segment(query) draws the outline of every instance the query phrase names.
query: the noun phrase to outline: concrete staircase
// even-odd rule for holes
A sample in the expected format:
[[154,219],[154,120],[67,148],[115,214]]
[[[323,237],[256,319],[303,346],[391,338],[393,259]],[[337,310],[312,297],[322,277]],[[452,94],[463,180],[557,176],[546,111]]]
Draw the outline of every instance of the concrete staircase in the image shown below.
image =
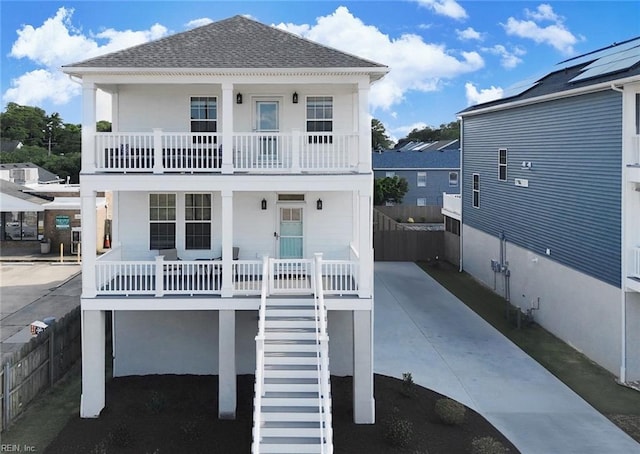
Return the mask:
[[[254,405],[259,405],[254,414],[254,438],[253,453],[297,453],[332,453],[331,435],[327,436],[327,430],[331,432],[330,396],[326,396],[328,403],[322,400],[321,348],[318,338],[319,320],[317,320],[313,297],[266,301],[264,328],[263,381],[261,398],[256,394]],[[327,369],[325,390],[330,390]],[[326,311],[319,316],[326,318]],[[256,393],[258,393],[258,384],[256,380]],[[255,425],[260,425],[257,433]],[[325,409],[329,409],[328,416]],[[259,440],[255,440],[258,433]]]

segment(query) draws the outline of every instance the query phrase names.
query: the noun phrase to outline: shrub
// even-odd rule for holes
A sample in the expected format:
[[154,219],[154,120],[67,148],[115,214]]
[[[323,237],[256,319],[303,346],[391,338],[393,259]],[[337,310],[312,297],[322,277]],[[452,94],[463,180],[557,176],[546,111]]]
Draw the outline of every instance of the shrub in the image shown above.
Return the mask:
[[408,223],[413,223],[415,222],[413,218],[411,217],[410,216],[407,220]]
[[153,413],[160,413],[165,410],[166,404],[166,400],[164,395],[157,391],[153,390],[149,393],[146,405],[147,409]]
[[401,392],[404,396],[409,397],[413,396],[415,394],[414,383],[411,372],[407,372],[402,374],[403,379],[402,383]]
[[453,399],[445,398],[441,398],[436,401],[435,408],[435,412],[442,423],[450,425],[458,425],[463,423],[465,418],[466,408],[461,404]]
[[487,436],[479,438],[473,438],[471,450],[472,454],[505,454],[509,452],[509,451],[501,442],[490,436]]
[[409,421],[401,417],[397,409],[394,409],[394,413],[384,422],[383,431],[384,438],[390,445],[398,447],[406,447],[410,442],[413,435],[413,424]]

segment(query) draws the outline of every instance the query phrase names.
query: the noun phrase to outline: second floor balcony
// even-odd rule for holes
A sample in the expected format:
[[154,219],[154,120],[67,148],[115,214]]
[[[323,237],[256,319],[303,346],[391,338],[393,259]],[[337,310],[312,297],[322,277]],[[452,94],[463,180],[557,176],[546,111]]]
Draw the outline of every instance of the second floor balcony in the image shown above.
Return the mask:
[[[348,173],[359,171],[359,136],[355,133],[305,133],[298,131],[270,133],[260,132],[233,133],[227,142],[221,133],[164,132],[158,128],[151,132],[95,133],[92,164],[83,169],[88,173],[101,172],[117,173],[144,172],[160,174],[173,172],[194,173]],[[227,143],[231,146],[222,146]]]

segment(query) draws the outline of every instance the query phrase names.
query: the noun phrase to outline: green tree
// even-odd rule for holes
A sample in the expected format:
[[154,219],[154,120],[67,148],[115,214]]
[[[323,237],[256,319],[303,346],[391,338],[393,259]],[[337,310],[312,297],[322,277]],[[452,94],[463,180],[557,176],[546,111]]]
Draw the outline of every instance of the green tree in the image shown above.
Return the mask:
[[54,153],[59,155],[73,153],[81,153],[81,126],[65,122],[57,133],[57,141],[54,149]]
[[434,129],[428,126],[421,129],[414,128],[406,137],[399,140],[396,147],[400,147],[406,143],[411,141],[422,142],[434,142],[440,140],[452,140],[459,139],[460,135],[460,125],[458,121],[454,121],[449,123],[440,125],[439,128]]
[[43,147],[47,127],[48,119],[44,110],[38,107],[22,106],[16,103],[10,102],[7,106],[5,112],[0,114],[0,136],[5,139],[21,141],[24,145],[37,146]]
[[380,120],[373,118],[371,123],[372,143],[372,148],[375,150],[381,150],[388,149],[392,146],[392,142],[386,132],[386,130],[383,124]]
[[403,198],[408,190],[408,181],[404,178],[396,176],[392,177],[386,177],[374,179],[374,205],[383,205],[389,202],[396,204],[402,203]]
[[104,120],[101,120],[97,122],[96,126],[97,132],[111,132],[112,130],[112,123]]

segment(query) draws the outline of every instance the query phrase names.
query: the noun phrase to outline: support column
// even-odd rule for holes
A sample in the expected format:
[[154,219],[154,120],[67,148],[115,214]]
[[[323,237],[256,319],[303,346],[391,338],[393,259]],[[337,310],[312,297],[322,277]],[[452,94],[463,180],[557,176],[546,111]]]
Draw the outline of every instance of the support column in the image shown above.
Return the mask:
[[369,81],[367,77],[367,80],[360,81],[358,85],[358,130],[359,136],[358,171],[361,173],[372,173],[371,158],[371,150],[372,146],[371,135],[371,122],[369,114]]
[[97,295],[96,286],[96,276],[95,272],[97,235],[96,192],[92,191],[81,191],[82,244],[81,248],[82,260],[82,298],[92,298]]
[[218,399],[219,405],[218,414],[220,419],[235,419],[236,415],[236,406],[237,392],[236,388],[235,335],[235,310],[219,310],[219,392]]
[[359,233],[358,238],[359,266],[360,273],[359,278],[359,298],[371,298],[373,293],[372,283],[373,281],[373,263],[374,263],[372,239],[372,199],[370,195],[365,193],[360,192],[358,203],[358,217]]
[[353,354],[353,399],[354,422],[357,424],[375,424],[375,405],[373,383],[373,337],[372,312],[367,310],[353,310],[353,345],[354,349]]
[[82,116],[81,147],[82,167],[83,173],[94,173],[96,168],[95,144],[96,124],[96,88],[94,82],[83,81]]
[[222,200],[222,227],[221,231],[223,268],[222,273],[222,286],[221,297],[233,297],[233,281],[232,277],[233,257],[233,191],[225,190],[221,192]]
[[222,168],[221,170],[223,174],[229,174],[233,173],[233,132],[234,128],[233,121],[233,83],[222,83],[222,128]]
[[88,310],[81,312],[82,358],[82,388],[80,414],[82,418],[97,418],[105,405],[105,311]]

